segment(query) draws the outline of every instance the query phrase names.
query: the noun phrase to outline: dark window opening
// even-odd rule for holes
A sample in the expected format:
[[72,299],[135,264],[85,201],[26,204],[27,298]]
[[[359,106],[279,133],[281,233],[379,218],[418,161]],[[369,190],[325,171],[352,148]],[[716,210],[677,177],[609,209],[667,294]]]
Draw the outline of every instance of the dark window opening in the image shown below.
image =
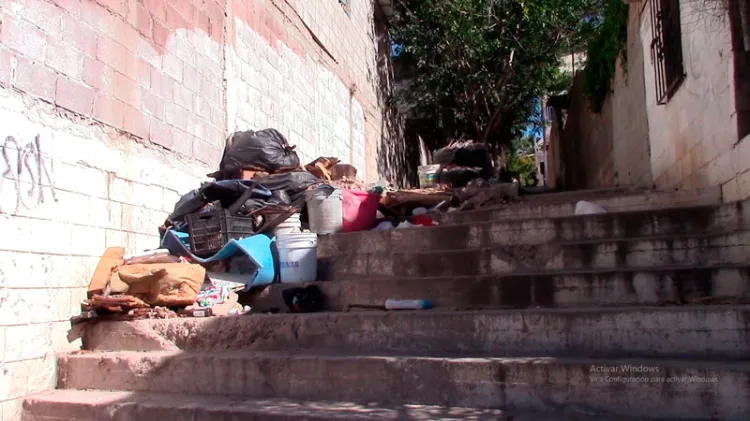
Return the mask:
[[545,171],[545,162],[540,162],[540,174],[544,177],[546,176]]
[[683,59],[680,11],[680,0],[651,0],[651,18],[654,38],[651,43],[651,50],[652,60],[654,64],[656,95],[658,105],[665,104],[673,95],[684,81],[685,75]]
[[744,0],[733,0],[728,3],[730,7],[729,12],[732,31],[734,62],[735,102],[737,115],[738,137],[740,141],[750,134],[750,1]]

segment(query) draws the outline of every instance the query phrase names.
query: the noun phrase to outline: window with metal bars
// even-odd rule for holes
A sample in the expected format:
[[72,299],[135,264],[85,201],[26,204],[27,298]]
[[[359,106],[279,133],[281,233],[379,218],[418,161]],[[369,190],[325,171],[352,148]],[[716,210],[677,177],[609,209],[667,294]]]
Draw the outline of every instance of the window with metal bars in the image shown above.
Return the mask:
[[666,104],[683,82],[685,77],[682,46],[682,38],[680,14],[680,0],[650,0],[652,28],[654,37],[651,43],[651,54],[654,65],[656,96],[658,105]]

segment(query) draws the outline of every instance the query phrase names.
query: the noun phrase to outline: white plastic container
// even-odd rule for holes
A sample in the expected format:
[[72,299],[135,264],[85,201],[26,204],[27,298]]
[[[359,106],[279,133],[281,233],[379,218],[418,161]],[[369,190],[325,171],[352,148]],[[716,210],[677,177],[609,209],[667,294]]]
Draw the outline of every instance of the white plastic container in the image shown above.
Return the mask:
[[317,280],[317,235],[313,233],[297,233],[295,234],[284,234],[277,236],[276,242],[279,255],[280,269],[280,282],[283,283],[293,284],[311,282]]
[[273,231],[274,236],[277,236],[285,234],[300,233],[301,231],[300,213],[295,213],[286,220],[277,226]]
[[310,230],[318,234],[329,234],[341,232],[343,229],[343,194],[340,189],[336,189],[322,188],[324,189],[309,190],[305,192],[305,197],[308,208],[308,213]]

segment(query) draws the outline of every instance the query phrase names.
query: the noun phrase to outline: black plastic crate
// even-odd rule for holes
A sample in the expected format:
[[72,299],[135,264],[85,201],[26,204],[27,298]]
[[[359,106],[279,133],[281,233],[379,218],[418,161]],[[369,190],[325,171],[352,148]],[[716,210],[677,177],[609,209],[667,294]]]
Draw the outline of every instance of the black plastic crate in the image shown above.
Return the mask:
[[230,239],[239,239],[251,236],[255,234],[254,222],[254,217],[240,217],[231,215],[228,210],[220,209],[216,209],[210,212],[187,214],[188,230],[190,237],[190,244],[192,253],[196,255],[207,255],[216,254]]

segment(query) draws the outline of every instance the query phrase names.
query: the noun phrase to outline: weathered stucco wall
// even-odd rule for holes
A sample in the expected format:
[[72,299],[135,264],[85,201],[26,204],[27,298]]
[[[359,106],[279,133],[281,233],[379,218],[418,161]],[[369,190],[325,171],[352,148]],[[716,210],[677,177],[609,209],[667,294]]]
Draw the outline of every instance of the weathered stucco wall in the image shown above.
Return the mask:
[[583,91],[583,74],[578,75],[570,92],[570,108],[560,143],[563,163],[561,170],[564,189],[606,188],[618,186],[652,186],[652,181],[649,155],[648,120],[645,105],[645,82],[643,66],[644,61],[639,21],[640,5],[630,5],[627,50],[627,65],[622,59],[618,60],[612,84],[612,91],[606,98],[599,113],[592,111]]
[[273,1],[262,2],[233,1],[229,9],[232,24],[227,32],[232,39],[231,47],[227,49],[227,100],[228,126],[231,131],[270,126],[277,127],[292,143],[297,145],[304,161],[308,161],[322,155],[335,156],[357,167],[361,178],[377,179],[376,157],[378,133],[366,133],[366,120],[374,123],[378,116],[376,44],[373,40],[374,6],[373,2],[352,2],[349,16],[337,1],[300,2]]
[[[682,42],[686,80],[666,105],[657,105],[655,94],[653,63],[649,58],[645,64],[646,86],[646,98],[651,146],[651,161],[653,178],[657,187],[693,187],[722,185],[724,200],[734,200],[750,196],[749,175],[747,171],[750,167],[750,145],[738,139],[735,99],[733,59],[730,28],[727,14],[700,8],[701,2],[683,0],[681,4]],[[649,15],[648,2],[643,2],[644,10],[640,18],[644,56],[650,57],[648,40],[653,39],[653,30]]]
[[122,244],[129,252],[157,246],[157,229],[181,194],[198,186],[207,173],[217,169],[226,136],[230,131],[274,127],[286,134],[305,160],[330,154],[358,167],[361,176],[374,180],[379,174],[377,155],[382,144],[395,141],[383,129],[372,3],[354,1],[348,17],[337,0],[293,1],[252,0],[9,0],[0,3],[0,226],[0,420],[17,420],[22,397],[55,386],[54,353],[74,349],[81,343],[67,340],[68,319],[77,312],[91,273],[105,247]]
[[653,184],[650,161],[649,126],[648,116],[644,105],[646,101],[646,92],[644,66],[644,56],[639,21],[640,9],[639,5],[635,4],[629,7],[629,16],[627,36],[627,64],[618,62],[613,83],[614,92],[611,96],[613,111],[612,119],[613,141],[613,161],[614,169],[613,180],[615,186],[626,186],[649,187]]
[[613,111],[611,95],[606,98],[600,112],[596,113],[591,110],[590,102],[583,92],[583,73],[579,72],[574,79],[574,83],[569,93],[570,97],[570,103],[566,122],[559,141],[562,164],[561,172],[562,188],[566,190],[589,189],[610,187],[614,184],[612,119]]

